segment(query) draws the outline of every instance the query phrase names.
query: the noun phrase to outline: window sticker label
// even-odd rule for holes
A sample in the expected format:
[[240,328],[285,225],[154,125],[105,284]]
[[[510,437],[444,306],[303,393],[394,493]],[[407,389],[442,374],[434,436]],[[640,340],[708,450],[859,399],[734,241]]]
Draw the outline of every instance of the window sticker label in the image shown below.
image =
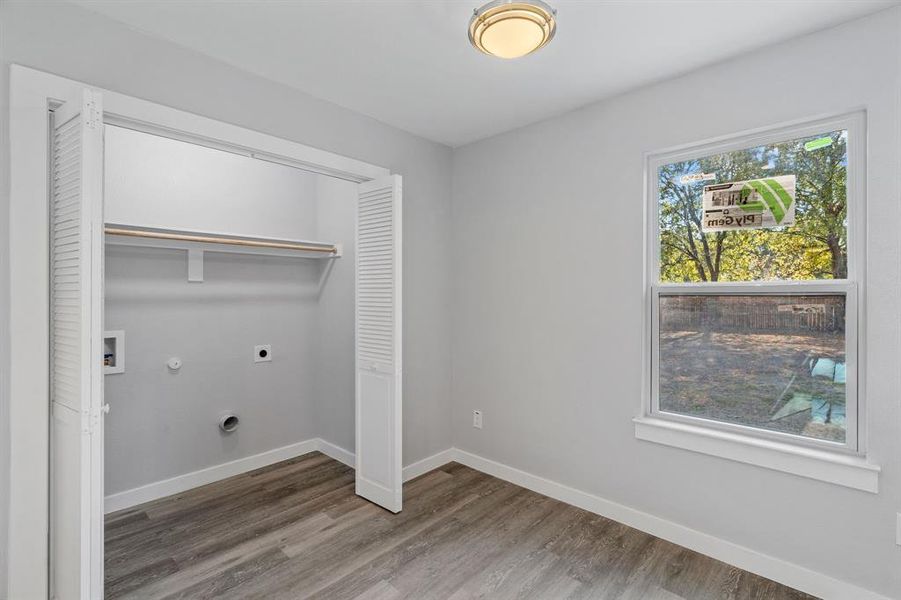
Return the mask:
[[833,141],[830,136],[825,136],[809,141],[804,144],[804,149],[807,151],[811,151],[826,147],[832,145]]
[[767,178],[724,183],[704,186],[703,201],[702,229],[703,233],[746,229],[762,229],[794,225],[795,215],[796,175],[786,175]]
[[694,183],[700,181],[715,181],[717,176],[713,173],[689,173],[681,176],[679,180],[681,184],[687,184]]

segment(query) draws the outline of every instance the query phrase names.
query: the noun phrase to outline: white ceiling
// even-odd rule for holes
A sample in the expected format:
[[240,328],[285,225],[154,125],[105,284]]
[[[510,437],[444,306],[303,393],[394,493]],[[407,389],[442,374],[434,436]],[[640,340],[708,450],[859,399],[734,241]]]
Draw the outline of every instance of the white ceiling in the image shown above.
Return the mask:
[[551,44],[533,55],[510,62],[483,55],[469,45],[466,28],[473,9],[486,0],[73,0],[84,7],[245,70],[282,83],[437,142],[457,146],[521,126],[624,91],[898,4],[898,0],[597,0],[549,0],[558,10],[558,32]]

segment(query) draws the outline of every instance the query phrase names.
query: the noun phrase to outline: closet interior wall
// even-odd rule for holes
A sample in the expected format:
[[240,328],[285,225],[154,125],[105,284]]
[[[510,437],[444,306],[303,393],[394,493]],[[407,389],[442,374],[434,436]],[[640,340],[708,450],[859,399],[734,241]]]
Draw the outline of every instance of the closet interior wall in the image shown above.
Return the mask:
[[[354,362],[354,282],[353,241],[356,212],[356,185],[350,182],[148,134],[106,126],[105,219],[108,223],[339,243],[344,246],[343,258],[318,259],[206,252],[203,261],[203,282],[188,282],[185,250],[107,245],[105,257],[105,329],[125,331],[125,372],[105,376],[106,401],[112,406],[106,425],[105,492],[108,496],[319,437],[353,452]],[[238,431],[226,434],[218,428],[219,418],[228,411],[240,416]],[[254,362],[254,346],[271,344],[271,362]],[[169,369],[166,362],[175,356],[182,361],[179,370]]]

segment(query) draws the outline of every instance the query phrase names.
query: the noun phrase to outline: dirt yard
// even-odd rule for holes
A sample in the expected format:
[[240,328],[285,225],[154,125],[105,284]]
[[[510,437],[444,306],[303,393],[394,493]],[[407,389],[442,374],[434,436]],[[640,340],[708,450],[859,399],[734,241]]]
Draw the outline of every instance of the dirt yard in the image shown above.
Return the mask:
[[666,411],[842,442],[845,436],[844,417],[845,385],[821,374],[811,376],[811,369],[818,360],[827,359],[822,364],[838,363],[844,368],[844,337],[842,333],[823,333],[799,334],[686,330],[662,332],[660,342],[660,409]]

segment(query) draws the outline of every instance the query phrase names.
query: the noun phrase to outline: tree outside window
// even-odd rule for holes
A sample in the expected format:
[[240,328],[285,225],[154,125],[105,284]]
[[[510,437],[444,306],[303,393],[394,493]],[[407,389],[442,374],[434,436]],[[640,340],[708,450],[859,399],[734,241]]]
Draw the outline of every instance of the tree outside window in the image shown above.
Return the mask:
[[[845,279],[847,275],[847,131],[834,131],[827,134],[714,155],[665,165],[658,170],[659,194],[660,278],[661,283],[692,282]],[[727,182],[794,174],[797,178],[796,223],[788,227],[708,233],[701,232],[702,189],[712,181],[681,182],[683,176],[697,173],[715,175],[715,182]]]

